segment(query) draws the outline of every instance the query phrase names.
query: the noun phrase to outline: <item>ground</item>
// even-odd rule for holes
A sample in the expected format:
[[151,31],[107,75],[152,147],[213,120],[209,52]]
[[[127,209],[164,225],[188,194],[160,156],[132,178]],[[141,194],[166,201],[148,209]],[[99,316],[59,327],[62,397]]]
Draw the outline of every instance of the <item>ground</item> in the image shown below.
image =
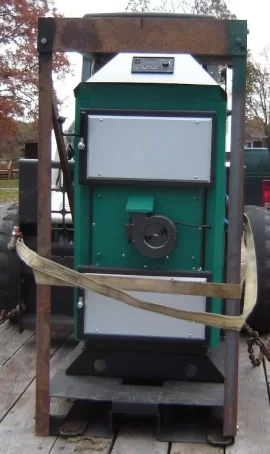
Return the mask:
[[[248,358],[245,337],[241,338],[240,347],[239,380],[239,414],[238,419],[239,429],[236,440],[235,445],[225,450],[211,447],[207,445],[193,444],[166,443],[157,441],[154,428],[139,422],[121,427],[120,431],[110,439],[95,439],[85,436],[67,440],[61,437],[38,437],[34,435],[35,425],[35,333],[31,331],[24,331],[21,335],[13,324],[8,322],[0,327],[0,454],[36,454],[41,452],[45,454],[73,454],[77,453],[98,454],[225,454],[268,454],[270,441],[270,410],[268,394],[268,364],[254,369],[251,365]],[[53,333],[51,343],[51,376],[55,374],[76,346],[71,336]],[[51,413],[65,414],[70,407],[71,403],[60,399],[51,399]]]
[[13,201],[17,201],[19,196],[18,184],[18,180],[17,179],[15,180],[0,180],[0,203],[3,203]]

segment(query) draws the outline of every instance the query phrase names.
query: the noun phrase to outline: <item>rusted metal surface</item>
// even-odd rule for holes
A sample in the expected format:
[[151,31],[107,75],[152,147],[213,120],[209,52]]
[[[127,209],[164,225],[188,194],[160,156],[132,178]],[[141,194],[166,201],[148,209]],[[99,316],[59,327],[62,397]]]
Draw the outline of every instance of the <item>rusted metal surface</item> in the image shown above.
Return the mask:
[[[229,189],[228,234],[227,259],[227,282],[232,284],[240,282],[241,268],[241,240],[243,228],[243,194],[244,172],[244,123],[245,119],[246,57],[237,57],[233,59],[233,66],[232,120],[231,143],[231,159]],[[226,331],[226,338],[225,363],[225,386],[224,409],[224,426],[223,428],[225,436],[235,436],[237,424],[238,392],[238,373],[239,351],[239,333],[230,331]],[[240,311],[240,300],[226,300],[226,315],[239,315]]]
[[54,130],[58,151],[61,165],[61,169],[63,173],[64,188],[66,190],[70,208],[72,219],[74,219],[74,205],[73,186],[71,177],[71,173],[69,168],[67,155],[64,140],[60,130],[59,124],[57,120],[59,116],[58,111],[55,93],[53,91],[52,115],[53,128]]
[[[200,56],[225,57],[234,54],[238,55],[246,51],[244,43],[231,33],[231,21],[214,19],[175,17],[165,17],[123,16],[119,15],[105,16],[100,15],[81,18],[42,18],[39,22],[39,49],[43,51],[64,52],[78,51],[83,53],[98,52],[105,53],[128,52],[182,52]],[[238,25],[245,30],[245,21],[237,21]],[[236,41],[236,46],[232,45],[231,37]]]
[[[247,344],[248,348],[249,358],[253,367],[258,367],[262,364],[264,356],[266,358],[269,363],[270,361],[270,343],[269,339],[267,343],[262,340],[257,331],[254,331],[246,322],[244,326],[244,327],[250,336],[247,340]],[[254,346],[255,345],[259,347],[259,353],[258,353],[257,357],[255,357]]]
[[[47,258],[51,258],[51,141],[52,119],[52,54],[39,54],[39,139],[38,164],[38,253]],[[45,436],[49,435],[50,421],[50,401],[49,390],[50,368],[49,360],[50,358],[50,322],[51,300],[51,286],[37,285],[37,308],[36,331],[36,434]]]
[[[72,316],[60,315],[56,315],[52,314],[50,318],[51,328],[52,331],[55,332],[67,333],[68,334],[72,333],[73,327],[73,320]],[[36,321],[35,314],[30,314],[26,313],[22,319],[21,323],[21,327],[25,330],[35,330],[36,325]]]

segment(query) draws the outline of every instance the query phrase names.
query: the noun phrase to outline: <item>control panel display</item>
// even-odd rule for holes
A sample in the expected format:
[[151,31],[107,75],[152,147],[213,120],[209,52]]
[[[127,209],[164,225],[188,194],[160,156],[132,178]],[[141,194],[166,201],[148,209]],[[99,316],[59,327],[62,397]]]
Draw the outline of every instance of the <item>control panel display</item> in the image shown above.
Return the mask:
[[132,62],[132,68],[131,73],[162,73],[173,74],[174,70],[174,57],[138,57],[134,56]]

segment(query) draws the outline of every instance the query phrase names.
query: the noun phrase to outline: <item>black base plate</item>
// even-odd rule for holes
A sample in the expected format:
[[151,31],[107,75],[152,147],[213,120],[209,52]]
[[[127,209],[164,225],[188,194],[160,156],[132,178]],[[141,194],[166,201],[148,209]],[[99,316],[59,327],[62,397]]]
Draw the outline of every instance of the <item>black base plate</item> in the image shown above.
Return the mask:
[[67,375],[63,369],[55,374],[51,382],[51,396],[73,399],[86,400],[94,402],[109,402],[118,407],[129,408],[134,407],[134,412],[138,405],[144,407],[144,411],[158,405],[177,405],[215,407],[219,407],[223,406],[224,398],[224,384],[220,383],[177,381],[164,381],[161,385],[157,386],[129,384],[124,384],[121,378],[113,378],[86,376],[77,376]]
[[227,446],[234,443],[234,438],[227,438],[222,436],[222,421],[216,413],[217,409],[202,407],[167,407],[159,408],[156,415],[149,416],[137,415],[138,416],[112,412],[112,406],[107,403],[90,403],[87,401],[76,401],[66,418],[51,417],[51,423],[50,434],[69,437],[82,436],[87,432],[87,436],[101,438],[111,438],[116,432],[120,428],[126,425],[132,426],[135,430],[143,424],[144,428],[149,427],[154,428],[153,432],[156,433],[156,438],[160,441],[166,442],[191,443],[206,443],[217,446]]
[[209,442],[208,437],[209,433],[222,433],[222,419],[216,416],[218,409],[222,414],[224,391],[224,384],[195,382],[164,381],[162,385],[154,386],[124,384],[120,378],[113,378],[82,376],[71,376],[66,374],[65,370],[60,370],[53,378],[51,382],[51,396],[65,398],[74,399],[75,403],[64,424],[59,427],[59,433],[63,435],[79,435],[87,428],[87,434],[94,437],[102,437],[107,438],[111,437],[116,429],[129,418],[149,418],[155,422],[157,438],[161,441],[196,442]]
[[[190,354],[178,354],[168,352],[164,354],[149,352],[141,352],[127,351],[129,352],[104,350],[96,351],[92,351],[86,347],[81,353],[66,370],[67,375],[114,377],[121,377],[126,379],[157,380],[187,380],[197,382],[201,381],[222,383],[224,379],[223,375],[213,362],[211,358],[204,353],[200,355]],[[102,363],[102,370],[96,369],[95,364]]]

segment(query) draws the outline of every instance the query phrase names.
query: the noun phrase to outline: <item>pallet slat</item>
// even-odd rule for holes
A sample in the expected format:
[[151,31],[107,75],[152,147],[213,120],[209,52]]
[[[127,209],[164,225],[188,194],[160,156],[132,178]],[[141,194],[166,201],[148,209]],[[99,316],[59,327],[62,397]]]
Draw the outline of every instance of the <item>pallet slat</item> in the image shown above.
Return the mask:
[[[24,454],[32,454],[40,452],[44,454],[49,454],[56,441],[56,436],[44,437],[39,437],[35,436],[35,380],[33,380],[26,390],[0,424],[0,436],[1,442],[0,449],[0,453],[11,454],[17,453]],[[51,372],[52,376],[72,349],[68,341],[52,356],[51,363]],[[72,404],[62,399],[51,399],[51,414],[66,414]],[[29,355],[35,358],[35,344],[33,342],[27,346]],[[59,345],[59,339],[55,342]],[[55,352],[55,347],[53,351]]]
[[242,337],[240,344],[239,379],[239,393],[238,416],[238,422],[239,428],[234,446],[226,448],[226,454],[268,454],[270,451],[270,434],[269,430],[270,424],[270,409],[265,376],[264,369],[262,365],[258,368],[253,368],[249,360],[247,351],[246,338]]
[[223,448],[218,448],[210,446],[211,445],[196,443],[173,443],[171,449],[170,454],[223,454],[224,452]]
[[24,344],[26,342],[33,336],[33,331],[26,330],[20,334],[18,330],[18,327],[11,323],[7,322],[0,326],[0,365],[3,366]]
[[75,453],[100,454],[108,454],[110,453],[113,440],[109,439],[98,438],[88,437],[86,432],[85,436],[66,439],[59,437],[49,454],[71,454]]
[[[0,421],[1,421],[26,389],[35,377],[35,336],[31,336],[29,340],[3,365],[0,371]],[[63,342],[63,335],[56,335],[52,343],[51,350],[51,357],[60,346]]]

